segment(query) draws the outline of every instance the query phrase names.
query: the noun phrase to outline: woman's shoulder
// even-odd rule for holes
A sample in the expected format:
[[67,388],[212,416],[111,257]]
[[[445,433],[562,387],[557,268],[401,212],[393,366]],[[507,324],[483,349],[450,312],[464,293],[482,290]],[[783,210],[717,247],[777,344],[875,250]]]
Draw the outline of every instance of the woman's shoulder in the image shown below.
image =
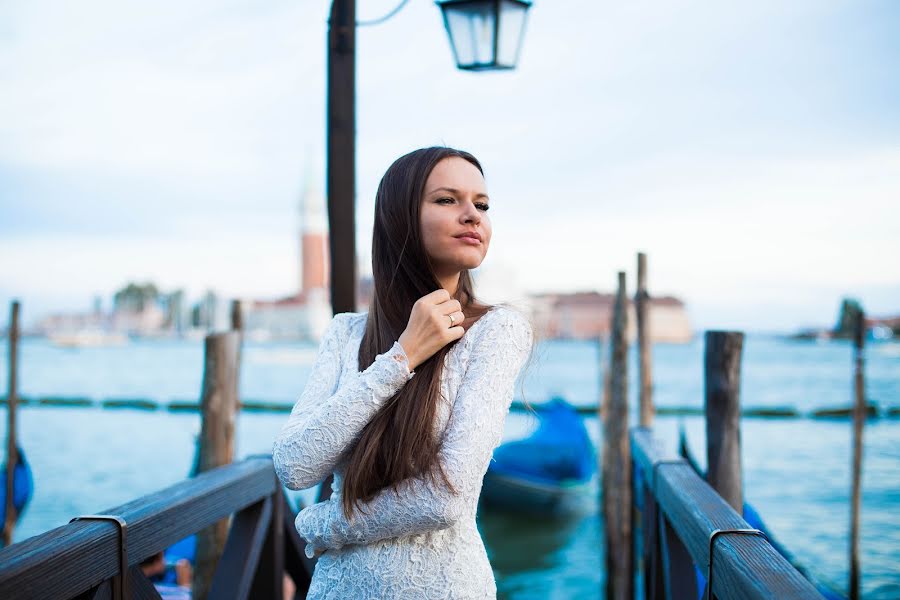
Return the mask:
[[337,335],[343,338],[353,332],[357,331],[360,327],[364,327],[367,316],[367,312],[345,312],[335,314],[332,318],[327,328],[325,335]]
[[[499,304],[491,307],[470,329],[473,333],[473,337],[483,338],[487,341],[495,341],[499,334],[511,334],[516,338],[525,338],[530,345],[533,334],[531,319],[524,310],[514,306],[505,304]],[[479,334],[478,329],[482,330]]]

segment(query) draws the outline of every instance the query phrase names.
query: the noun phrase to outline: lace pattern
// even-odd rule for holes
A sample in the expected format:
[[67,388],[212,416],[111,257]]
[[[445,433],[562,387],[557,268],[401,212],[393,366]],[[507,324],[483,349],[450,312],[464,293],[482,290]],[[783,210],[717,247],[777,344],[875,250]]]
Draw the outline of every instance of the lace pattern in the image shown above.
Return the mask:
[[492,571],[474,520],[483,477],[494,449],[500,443],[517,376],[532,347],[532,327],[520,312],[504,307],[495,307],[482,317],[447,354],[441,383],[446,402],[436,424],[443,438],[439,459],[457,494],[452,493],[440,478],[411,478],[400,483],[398,490],[383,489],[348,521],[341,510],[340,497],[343,468],[341,457],[378,409],[413,376],[399,342],[360,374],[355,361],[366,320],[366,313],[345,313],[335,316],[322,341],[312,376],[272,448],[276,472],[288,489],[312,487],[334,471],[333,497],[301,510],[294,524],[307,543],[307,556],[321,549],[308,598],[495,598],[496,592]]

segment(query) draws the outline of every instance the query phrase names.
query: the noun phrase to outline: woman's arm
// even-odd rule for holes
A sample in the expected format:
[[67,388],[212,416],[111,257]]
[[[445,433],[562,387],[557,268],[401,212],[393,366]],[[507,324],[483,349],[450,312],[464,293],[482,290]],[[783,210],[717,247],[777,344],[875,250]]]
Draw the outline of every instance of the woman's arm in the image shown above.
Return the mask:
[[397,392],[413,375],[409,370],[407,356],[397,341],[386,353],[378,355],[370,367],[347,378],[338,386],[341,370],[341,353],[347,341],[349,328],[354,316],[348,313],[335,315],[324,334],[313,369],[300,398],[292,409],[291,415],[274,442],[272,455],[276,473],[283,484],[290,489],[302,489],[314,486],[330,474],[341,455],[385,402]]
[[365,512],[355,511],[351,522],[344,516],[338,497],[306,507],[298,515],[295,523],[300,534],[308,543],[307,552],[340,547],[344,545],[373,543],[379,540],[446,528],[455,523],[478,494],[493,451],[501,440],[505,418],[512,400],[514,383],[521,368],[530,353],[533,337],[529,322],[518,312],[506,309],[493,309],[498,311],[485,326],[475,343],[453,407],[439,459],[451,483],[459,495],[454,495],[439,476],[432,482],[427,476],[412,478],[400,482],[397,493],[389,488],[379,491],[371,501],[361,504]]

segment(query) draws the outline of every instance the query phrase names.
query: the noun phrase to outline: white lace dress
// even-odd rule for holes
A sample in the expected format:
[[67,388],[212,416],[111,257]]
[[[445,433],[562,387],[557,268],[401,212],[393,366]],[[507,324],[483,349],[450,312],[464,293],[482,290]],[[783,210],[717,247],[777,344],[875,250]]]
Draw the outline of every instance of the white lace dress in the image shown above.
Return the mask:
[[308,598],[361,599],[416,598],[469,599],[496,598],[496,584],[476,522],[476,511],[483,477],[494,449],[500,442],[517,377],[532,348],[533,331],[526,317],[512,308],[495,307],[479,319],[447,353],[441,383],[442,395],[436,425],[444,438],[439,458],[458,495],[453,495],[438,476],[436,484],[424,477],[404,480],[399,487],[399,494],[390,489],[383,490],[348,522],[340,507],[342,478],[346,465],[345,453],[380,407],[412,377],[404,351],[398,342],[360,373],[356,359],[367,317],[366,313],[341,313],[334,317],[323,338],[314,369],[287,422],[273,444],[273,459],[278,478],[290,489],[308,489],[335,473],[330,500],[308,506],[297,515],[296,528],[308,543],[307,554],[325,548],[316,565]]

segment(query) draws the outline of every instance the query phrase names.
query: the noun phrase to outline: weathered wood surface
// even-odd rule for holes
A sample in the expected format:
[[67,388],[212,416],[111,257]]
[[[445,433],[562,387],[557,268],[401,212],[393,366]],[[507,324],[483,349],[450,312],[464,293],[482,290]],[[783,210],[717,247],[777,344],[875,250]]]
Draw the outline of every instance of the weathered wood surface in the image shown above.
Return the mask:
[[334,314],[356,311],[356,302],[358,271],[356,251],[355,202],[356,189],[355,166],[356,161],[355,66],[356,51],[355,0],[337,0],[332,3],[328,32],[327,87],[327,125],[326,148],[327,156],[326,189],[328,208],[331,301]]
[[618,289],[613,312],[609,374],[609,398],[603,424],[602,478],[601,489],[604,522],[606,565],[606,598],[610,600],[631,600],[633,596],[633,569],[634,551],[632,531],[632,500],[631,461],[628,434],[628,410],[627,377],[628,344],[626,337],[626,324],[627,306],[625,272],[618,272]]
[[[664,450],[648,429],[636,427],[631,430],[632,456],[644,479],[654,492],[659,509],[696,564],[705,572],[709,564],[709,539],[715,529],[737,529],[750,527],[743,518],[704,481],[693,470],[685,461],[673,453]],[[717,539],[714,550],[715,554],[713,581],[715,595],[722,600],[734,599],[811,598],[821,599],[820,593],[802,575],[762,537],[726,534]]]
[[[235,420],[238,408],[238,385],[240,334],[237,330],[206,335],[201,403],[202,418],[199,445],[198,472],[202,472],[231,463],[234,455]],[[193,583],[193,597],[198,600],[205,600],[210,591],[214,574],[228,538],[229,522],[226,518],[198,532]]]
[[271,497],[267,497],[242,510],[235,515],[225,548],[210,590],[210,598],[229,600],[242,600],[248,598],[271,520],[273,503]]
[[707,331],[705,337],[705,404],[707,451],[707,480],[712,488],[738,512],[742,513],[743,501],[740,429],[740,368],[744,335],[740,332]]
[[654,415],[654,409],[652,397],[652,372],[651,335],[648,312],[649,308],[649,294],[647,288],[647,257],[645,253],[638,253],[638,278],[635,296],[635,307],[639,356],[639,424],[643,427],[651,427]]
[[10,309],[10,318],[8,328],[8,377],[7,400],[8,405],[7,414],[8,419],[7,426],[5,503],[5,519],[3,525],[3,546],[11,546],[17,515],[14,505],[14,470],[18,459],[17,444],[16,410],[17,406],[17,370],[19,315],[20,306],[18,301],[12,301]]
[[866,407],[864,379],[864,350],[865,316],[861,310],[857,315],[854,330],[854,400],[853,425],[851,503],[850,548],[849,599],[854,600],[860,599],[859,529],[860,523],[861,485],[863,450],[863,428],[866,417]]
[[[122,517],[127,523],[128,565],[133,565],[191,534],[273,494],[277,481],[270,458],[253,458],[222,468],[212,470],[131,502],[101,512]],[[0,598],[7,600],[19,598],[70,598],[97,587],[118,574],[118,529],[111,523],[92,521],[76,521],[0,550]]]

